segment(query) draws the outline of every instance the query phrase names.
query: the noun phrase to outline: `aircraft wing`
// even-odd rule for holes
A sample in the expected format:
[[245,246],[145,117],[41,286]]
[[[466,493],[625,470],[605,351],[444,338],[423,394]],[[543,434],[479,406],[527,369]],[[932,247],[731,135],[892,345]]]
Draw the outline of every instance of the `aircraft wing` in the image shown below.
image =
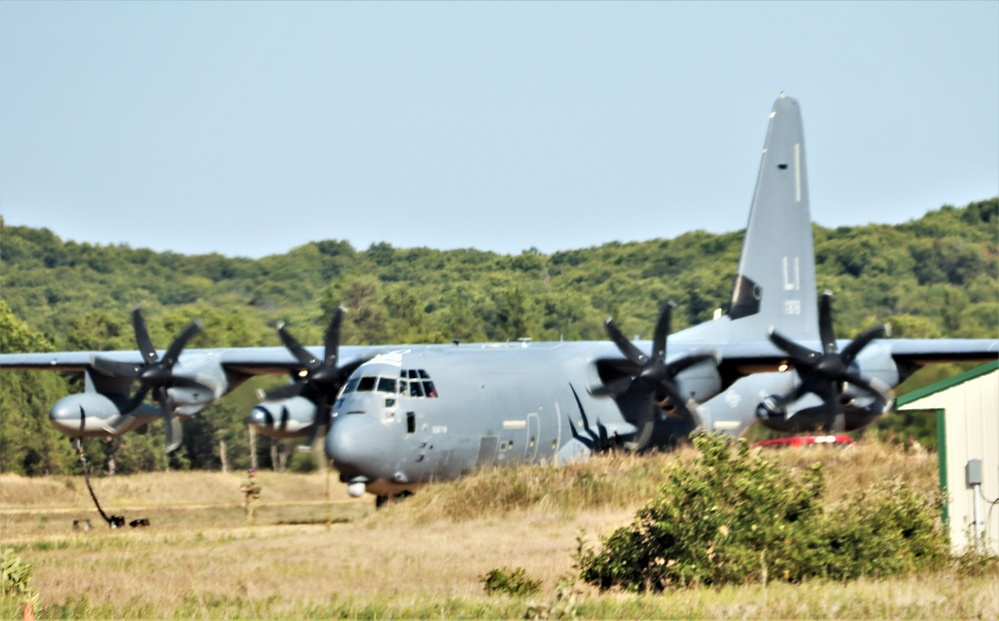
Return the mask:
[[[217,363],[228,372],[245,375],[283,374],[301,365],[284,347],[245,348],[188,349],[181,356],[181,361],[188,359],[210,359]],[[13,370],[48,370],[66,372],[82,372],[90,368],[94,357],[125,363],[139,365],[143,364],[142,355],[137,351],[72,351],[68,352],[0,354],[0,369]],[[340,348],[340,359],[347,361],[392,350],[392,346],[363,347],[347,346]],[[318,357],[322,356],[322,347],[309,347],[309,351]]]
[[[884,346],[896,364],[917,368],[930,364],[974,362],[987,362],[999,358],[999,340],[991,339],[885,339],[876,341]],[[756,372],[770,370],[786,361],[788,355],[766,340],[722,343],[691,343],[690,348],[714,348],[720,351],[722,356],[722,367],[734,371],[736,376]],[[821,343],[805,341],[804,345],[816,351],[822,351]],[[837,344],[840,352],[849,344],[849,340],[838,340]]]
[[891,346],[892,357],[897,361],[921,366],[926,364],[943,363],[974,362],[978,361],[985,362],[996,359],[999,355],[999,340],[977,339],[889,339],[885,342]]

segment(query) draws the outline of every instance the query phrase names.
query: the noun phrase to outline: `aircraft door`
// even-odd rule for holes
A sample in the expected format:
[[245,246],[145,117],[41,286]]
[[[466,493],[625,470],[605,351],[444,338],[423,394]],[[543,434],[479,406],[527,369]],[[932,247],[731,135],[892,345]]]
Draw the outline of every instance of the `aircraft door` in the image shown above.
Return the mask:
[[481,436],[479,451],[476,464],[476,468],[481,468],[491,466],[495,464],[499,442],[499,438],[495,435]]
[[540,440],[540,416],[536,413],[529,413],[527,416],[527,421],[526,429],[527,435],[525,444],[526,448],[525,453],[525,458],[530,461],[534,461],[538,453],[538,447]]

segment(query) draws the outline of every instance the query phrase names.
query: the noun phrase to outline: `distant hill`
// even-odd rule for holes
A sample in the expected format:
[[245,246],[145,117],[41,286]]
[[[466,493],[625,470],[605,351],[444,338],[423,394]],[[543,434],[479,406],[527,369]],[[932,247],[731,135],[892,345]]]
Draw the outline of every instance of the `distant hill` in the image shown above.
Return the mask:
[[[230,258],[215,254],[191,256],[111,245],[65,242],[48,230],[0,224],[0,295],[15,315],[46,335],[55,347],[132,347],[127,311],[141,303],[153,331],[167,341],[169,330],[198,314],[209,327],[199,345],[278,344],[270,323],[285,319],[306,339],[317,343],[329,310],[339,304],[350,310],[346,342],[445,342],[450,340],[563,339],[603,339],[602,319],[613,315],[627,332],[649,335],[660,303],[670,298],[678,303],[676,329],[708,319],[714,310],[728,303],[743,233],[713,234],[697,231],[674,238],[605,245],[545,255],[532,249],[513,256],[471,249],[442,251],[425,248],[395,248],[383,242],[359,251],[343,240],[311,242],[283,254],[256,259]],[[999,319],[999,198],[956,208],[947,206],[905,224],[814,229],[819,288],[833,291],[838,334],[848,335],[876,321],[891,321],[897,336],[996,336]]]

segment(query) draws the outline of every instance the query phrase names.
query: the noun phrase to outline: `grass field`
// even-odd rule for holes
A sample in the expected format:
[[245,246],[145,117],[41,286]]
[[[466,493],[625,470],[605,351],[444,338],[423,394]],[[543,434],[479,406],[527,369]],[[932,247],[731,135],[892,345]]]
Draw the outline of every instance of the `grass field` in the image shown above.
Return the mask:
[[[24,478],[0,475],[0,543],[32,566],[31,586],[38,594],[36,618],[506,618],[569,612],[585,618],[891,618],[896,619],[999,618],[999,574],[966,576],[955,569],[889,580],[787,584],[761,581],[736,587],[684,590],[657,595],[602,593],[575,580],[574,557],[580,536],[593,546],[612,529],[630,522],[636,510],[651,496],[670,462],[692,458],[690,450],[674,454],[639,457],[612,455],[564,468],[540,467],[484,472],[456,483],[431,486],[414,497],[375,512],[372,498],[350,499],[334,478],[328,503],[325,475],[260,473],[263,492],[257,523],[246,524],[239,489],[243,474],[176,472],[95,479],[95,489],[107,513],[149,519],[150,527],[108,530],[95,510],[81,477]],[[880,477],[902,476],[931,491],[936,485],[936,463],[931,460],[911,460],[887,446],[863,443],[851,449],[812,448],[772,454],[798,467],[825,462],[830,500]],[[481,578],[492,569],[520,567],[543,585],[533,596],[486,595]],[[21,603],[10,598],[0,608],[2,618],[20,618]],[[90,518],[93,530],[73,531],[72,520]]]

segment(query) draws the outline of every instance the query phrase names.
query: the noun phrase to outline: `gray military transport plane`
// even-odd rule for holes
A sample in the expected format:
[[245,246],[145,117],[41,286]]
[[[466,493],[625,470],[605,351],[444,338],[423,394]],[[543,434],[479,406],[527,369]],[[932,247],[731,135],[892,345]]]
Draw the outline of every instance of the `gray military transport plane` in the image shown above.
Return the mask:
[[704,323],[670,335],[671,305],[664,306],[650,341],[630,343],[610,319],[605,323],[610,342],[508,343],[339,347],[341,311],[332,317],[322,348],[303,348],[283,326],[278,329],[285,348],[183,349],[199,325],[191,324],[162,354],[153,347],[138,309],[132,315],[139,351],[0,354],[0,367],[83,372],[86,391],[60,399],[50,410],[51,423],[71,438],[116,436],[160,418],[167,420],[169,450],[180,444],[178,417],[190,417],[249,377],[260,374],[291,374],[292,383],[267,393],[250,415],[250,424],[269,437],[314,439],[325,433],[325,449],[352,495],[375,494],[379,500],[410,492],[428,481],[453,479],[473,469],[524,462],[576,460],[617,445],[637,450],[672,446],[700,428],[739,435],[757,421],[776,430],[857,430],[891,408],[891,389],[923,365],[936,362],[994,360],[999,354],[999,340],[886,340],[886,327],[875,327],[846,342],[834,335],[829,293],[817,298],[802,123],[798,103],[782,93],[773,106],[738,270],[728,312]]

